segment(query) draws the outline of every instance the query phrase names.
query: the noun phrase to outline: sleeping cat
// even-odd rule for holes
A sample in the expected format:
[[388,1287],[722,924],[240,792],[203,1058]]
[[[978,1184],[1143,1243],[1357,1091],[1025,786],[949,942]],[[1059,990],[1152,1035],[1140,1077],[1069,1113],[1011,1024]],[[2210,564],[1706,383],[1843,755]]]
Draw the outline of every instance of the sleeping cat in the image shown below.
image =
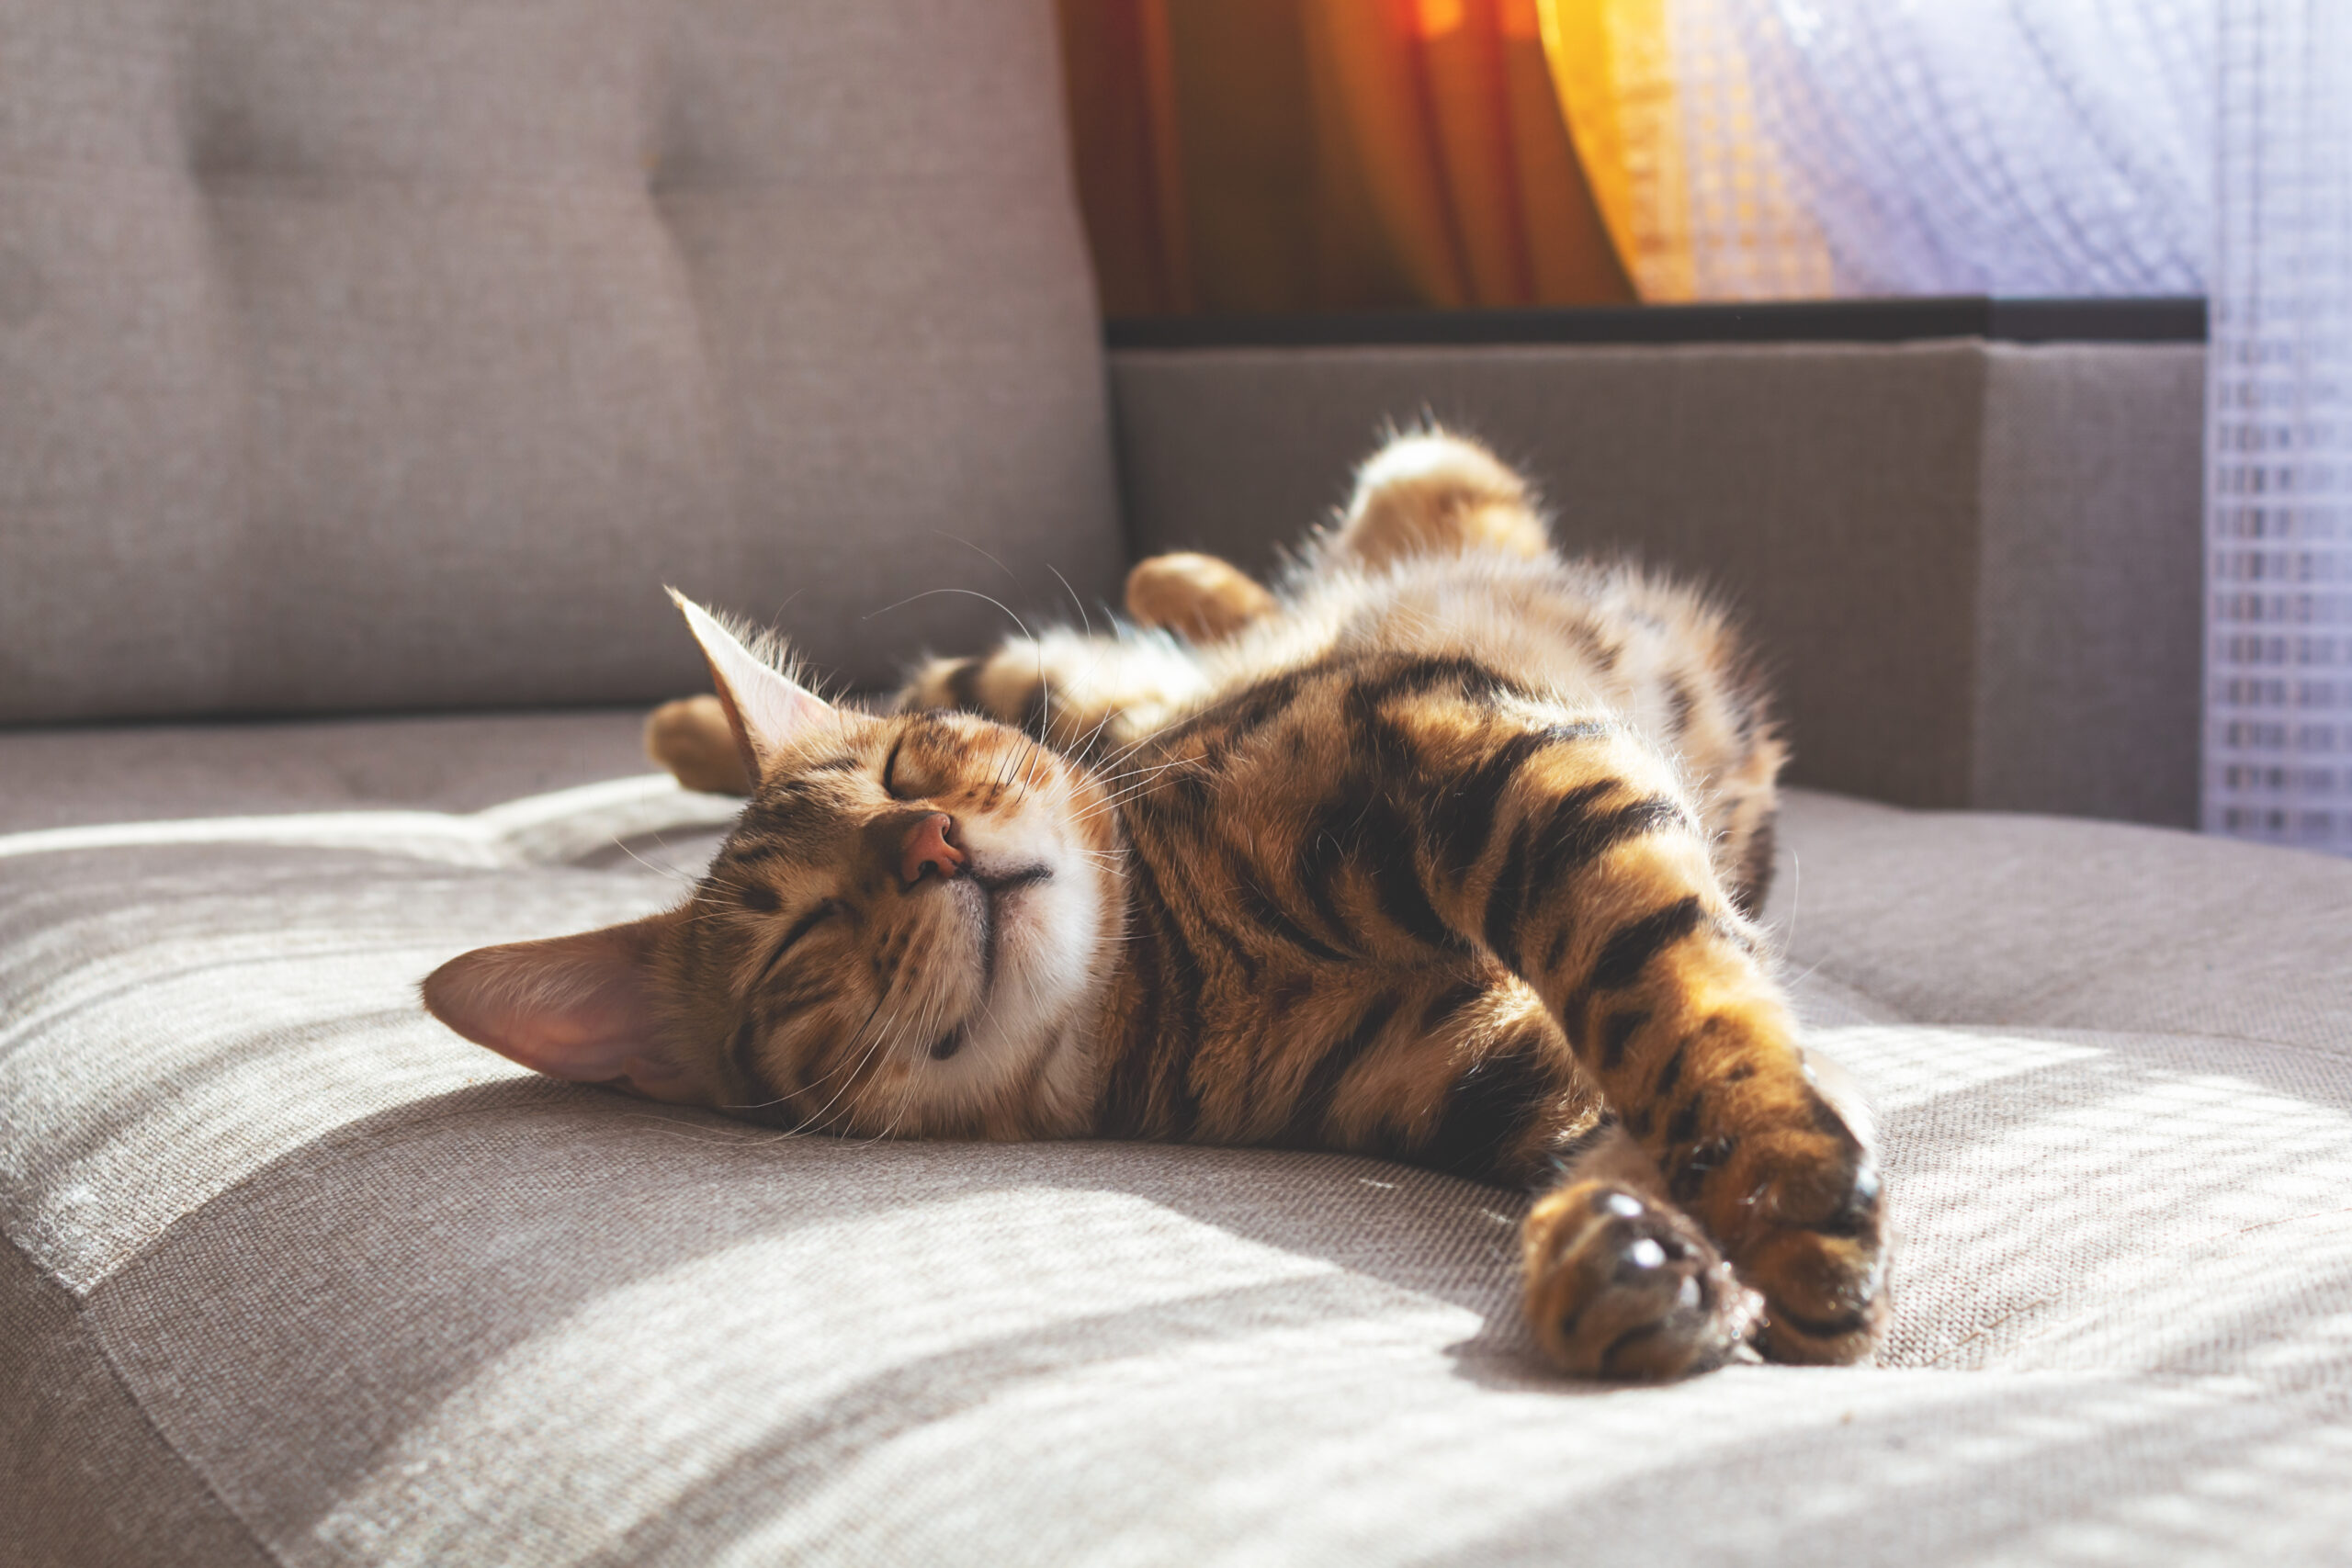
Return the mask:
[[688,784],[750,793],[743,816],[684,907],[617,928],[468,953],[424,981],[426,1005],[458,1032],[540,1071],[806,1131],[932,1138],[1144,1138],[1364,1152],[1532,1191],[1522,1235],[1526,1313],[1543,1350],[1573,1374],[1666,1379],[1715,1365],[1748,1345],[1779,1360],[1842,1363],[1869,1354],[1886,1317],[1879,1182],[1862,1109],[1803,1047],[1757,931],[1782,749],[1724,618],[1690,592],[1634,570],[1558,558],[1523,482],[1480,446],[1438,431],[1399,436],[1363,467],[1343,517],[1311,538],[1279,592],[1205,557],[1164,557],[1136,569],[1128,604],[1144,628],[1052,633],[925,669],[888,715],[823,701],[692,603],[678,601],[710,660],[718,695],[662,709],[649,743]]

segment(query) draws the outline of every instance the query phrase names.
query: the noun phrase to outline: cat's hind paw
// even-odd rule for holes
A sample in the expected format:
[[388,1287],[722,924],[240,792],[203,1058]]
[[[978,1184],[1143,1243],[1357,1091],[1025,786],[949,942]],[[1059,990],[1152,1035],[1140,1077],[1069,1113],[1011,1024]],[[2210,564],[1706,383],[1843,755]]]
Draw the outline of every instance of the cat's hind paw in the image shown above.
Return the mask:
[[1218,558],[1193,553],[1173,553],[1148,558],[1132,569],[1125,584],[1125,603],[1129,615],[1141,625],[1167,628],[1197,646],[1223,640],[1279,608],[1275,597],[1238,569]]
[[1730,1357],[1747,1337],[1758,1305],[1704,1234],[1688,1218],[1651,1197],[1611,1180],[1584,1180],[1555,1188],[1535,1201],[1523,1227],[1526,1308],[1532,1330],[1548,1358],[1565,1372],[1599,1379],[1665,1381],[1709,1370]]
[[1550,551],[1548,534],[1526,481],[1482,445],[1436,427],[1396,434],[1356,472],[1353,495],[1329,541],[1334,547],[1376,571],[1411,556],[1488,553],[1521,559],[1539,559]]

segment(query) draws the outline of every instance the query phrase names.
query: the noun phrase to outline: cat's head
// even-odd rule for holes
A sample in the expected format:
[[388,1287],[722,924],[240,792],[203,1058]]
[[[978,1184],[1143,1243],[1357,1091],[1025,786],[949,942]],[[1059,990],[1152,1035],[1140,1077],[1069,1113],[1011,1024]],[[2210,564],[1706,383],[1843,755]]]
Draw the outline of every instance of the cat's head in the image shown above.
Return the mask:
[[871,1135],[1035,1135],[1077,1130],[1091,1089],[1085,1046],[1121,908],[1107,799],[1084,771],[1004,726],[956,712],[876,715],[819,699],[690,602],[678,600],[711,663],[717,690],[755,787],[742,816],[684,906],[631,923],[567,937],[480,949],[443,964],[423,985],[427,1008],[458,1032],[540,1072],[791,1126]]

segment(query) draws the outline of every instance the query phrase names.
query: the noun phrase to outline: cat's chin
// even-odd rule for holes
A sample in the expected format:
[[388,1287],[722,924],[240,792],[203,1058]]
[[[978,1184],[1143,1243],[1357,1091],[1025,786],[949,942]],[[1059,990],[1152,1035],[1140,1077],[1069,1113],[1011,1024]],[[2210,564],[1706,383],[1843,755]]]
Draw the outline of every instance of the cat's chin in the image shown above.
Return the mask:
[[986,868],[945,889],[967,939],[975,979],[963,1014],[930,1039],[908,1042],[909,1066],[933,1090],[934,1105],[945,1119],[987,1111],[997,1094],[1026,1094],[1043,1081],[1048,1100],[1057,1098],[1053,1061],[1041,1072],[1038,1059],[1066,1043],[1097,987],[1101,922],[1099,874],[1082,859],[1075,870],[1041,859]]
[[957,913],[968,934],[978,978],[974,1002],[954,1030],[929,1048],[933,1061],[946,1061],[993,1035],[1008,1036],[1011,1043],[1046,1025],[1063,987],[1056,984],[1050,945],[1062,920],[1056,919],[1065,890],[1057,887],[1053,867],[1039,863],[998,874],[970,876],[958,890]]
[[[1025,905],[1036,897],[1054,876],[1051,867],[1039,863],[1000,875],[971,875],[944,893],[972,949],[968,962],[978,971],[973,1000],[949,1028],[928,1044],[925,1054],[932,1063],[945,1063],[956,1057],[980,1035],[1023,1032],[1018,1008],[1001,1008],[1000,998],[1015,972],[1029,967],[1028,944],[1035,940]],[[989,1028],[1002,1020],[1003,1029]]]

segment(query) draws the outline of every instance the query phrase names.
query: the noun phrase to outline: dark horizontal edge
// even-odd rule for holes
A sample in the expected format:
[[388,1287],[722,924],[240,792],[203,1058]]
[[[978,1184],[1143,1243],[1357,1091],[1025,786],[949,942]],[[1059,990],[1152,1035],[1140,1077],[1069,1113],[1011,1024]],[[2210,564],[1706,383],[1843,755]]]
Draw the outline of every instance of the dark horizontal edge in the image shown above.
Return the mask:
[[1805,343],[1893,343],[1930,339],[1974,338],[2014,343],[2202,343],[2207,335],[2206,301],[2199,297],[2097,299],[1998,299],[1963,296],[1750,303],[1221,316],[1127,317],[1104,321],[1104,341],[1110,349],[1161,349],[1402,345],[1458,346],[1564,344],[1633,344]]

